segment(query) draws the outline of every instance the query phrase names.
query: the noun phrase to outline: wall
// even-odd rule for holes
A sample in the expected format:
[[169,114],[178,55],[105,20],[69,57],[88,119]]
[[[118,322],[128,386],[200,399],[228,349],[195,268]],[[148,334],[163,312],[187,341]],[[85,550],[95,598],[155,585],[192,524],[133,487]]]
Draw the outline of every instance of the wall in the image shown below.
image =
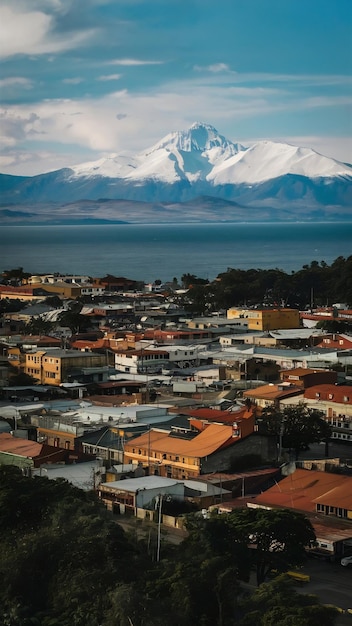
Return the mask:
[[217,452],[201,460],[201,474],[223,471],[229,471],[233,463],[245,457],[254,455],[260,457],[263,463],[270,463],[277,459],[277,447],[275,438],[266,437],[255,432],[254,434],[237,442],[232,446]]

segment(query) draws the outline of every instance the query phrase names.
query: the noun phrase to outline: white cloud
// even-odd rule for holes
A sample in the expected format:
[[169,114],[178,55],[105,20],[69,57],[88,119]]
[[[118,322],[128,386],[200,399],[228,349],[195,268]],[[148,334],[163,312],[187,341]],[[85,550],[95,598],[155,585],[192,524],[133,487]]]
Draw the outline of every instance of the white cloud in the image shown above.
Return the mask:
[[127,58],[123,59],[117,59],[106,62],[110,65],[130,66],[134,66],[155,65],[159,65],[164,63],[161,61],[155,61],[136,59]]
[[[167,133],[185,128],[197,120],[203,120],[212,124],[223,134],[235,141],[246,143],[244,125],[245,120],[255,120],[257,128],[259,119],[270,120],[265,139],[274,139],[275,113],[295,114],[313,106],[311,99],[300,98],[295,92],[287,98],[288,91],[263,87],[223,83],[215,86],[212,81],[208,84],[200,80],[170,82],[154,92],[131,93],[126,90],[120,90],[95,98],[87,96],[81,99],[48,100],[31,104],[11,105],[4,111],[2,129],[5,145],[15,150],[16,145],[21,152],[27,141],[31,141],[31,151],[34,143],[43,147],[38,153],[48,150],[54,155],[56,145],[59,155],[67,145],[67,152],[73,148],[83,154],[89,151],[89,157],[80,161],[93,160],[108,152],[135,152],[147,149]],[[346,161],[347,144],[340,143],[342,151],[338,156],[339,139],[330,141],[331,153],[324,150],[324,145],[329,145],[329,140],[323,137],[311,144],[303,139],[298,145],[308,145],[329,156]],[[39,157],[32,167],[37,167],[36,173],[49,170],[49,162],[41,162]],[[329,106],[330,100],[317,100],[315,106]],[[335,96],[331,101],[331,106],[340,102]],[[73,164],[72,159],[68,158],[66,166]],[[58,157],[58,167],[61,167],[61,157]],[[7,165],[7,171],[11,174],[11,167]],[[289,137],[282,139],[289,142]]]
[[92,29],[80,32],[60,33],[54,33],[55,22],[54,17],[47,14],[41,11],[23,11],[14,9],[10,6],[1,6],[0,11],[0,58],[6,58],[20,54],[29,55],[38,54],[55,53],[74,48],[80,45],[92,36],[95,31]]
[[30,89],[33,88],[33,81],[30,80],[24,77],[9,77],[0,80],[0,88],[13,87],[18,86],[22,87],[26,89]]
[[231,71],[229,65],[225,63],[214,63],[216,64],[211,64],[207,66],[203,66],[195,65],[193,69],[197,71],[208,71],[212,73],[232,72]]
[[100,81],[109,81],[118,80],[120,79],[122,75],[120,74],[112,74],[108,75],[103,75],[98,77],[97,80]]
[[84,79],[80,77],[71,77],[73,78],[68,78],[62,79],[62,82],[66,84],[69,84],[76,85],[81,83],[84,82]]

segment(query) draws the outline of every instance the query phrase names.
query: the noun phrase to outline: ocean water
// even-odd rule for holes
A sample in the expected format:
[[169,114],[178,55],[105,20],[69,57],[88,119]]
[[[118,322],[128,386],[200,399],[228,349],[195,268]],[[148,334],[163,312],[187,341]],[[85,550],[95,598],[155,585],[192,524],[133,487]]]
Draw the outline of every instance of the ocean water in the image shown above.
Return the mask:
[[132,225],[34,226],[2,226],[0,248],[0,271],[20,267],[31,273],[77,273],[97,277],[109,274],[150,282],[158,279],[166,281],[181,277],[185,272],[211,280],[229,268],[247,269],[254,268],[263,269],[278,268],[286,272],[296,271],[313,260],[330,264],[339,256],[347,257],[352,254],[352,223],[293,223],[287,224],[247,223]]

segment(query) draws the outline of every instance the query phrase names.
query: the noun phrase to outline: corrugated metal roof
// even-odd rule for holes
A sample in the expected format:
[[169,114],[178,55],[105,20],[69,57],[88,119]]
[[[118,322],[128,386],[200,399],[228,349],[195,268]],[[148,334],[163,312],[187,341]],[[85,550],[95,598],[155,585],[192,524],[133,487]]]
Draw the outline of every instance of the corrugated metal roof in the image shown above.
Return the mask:
[[21,456],[32,458],[39,456],[42,450],[42,444],[29,440],[16,437],[8,433],[2,433],[0,436],[0,451]]
[[179,483],[181,481],[176,481],[172,479],[162,477],[152,475],[154,476],[148,476],[142,477],[109,482],[100,484],[101,486],[106,487],[110,489],[117,489],[121,491],[136,492],[143,489],[155,489],[168,488],[173,486]]
[[[254,499],[255,503],[271,506],[276,506],[297,509],[302,511],[313,512],[316,510],[316,502],[322,502],[330,506],[352,510],[352,478],[351,476],[311,470],[297,469],[294,473],[283,479],[272,487]],[[331,495],[331,502],[328,500]],[[347,494],[351,494],[346,499]]]

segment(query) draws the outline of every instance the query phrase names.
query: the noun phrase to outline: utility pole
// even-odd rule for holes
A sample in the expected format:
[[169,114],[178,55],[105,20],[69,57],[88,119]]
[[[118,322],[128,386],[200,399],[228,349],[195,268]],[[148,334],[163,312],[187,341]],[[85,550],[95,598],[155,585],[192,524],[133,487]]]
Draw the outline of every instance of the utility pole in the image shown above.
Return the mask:
[[157,545],[157,554],[156,561],[159,562],[160,560],[160,553],[161,533],[161,529],[162,509],[162,502],[163,498],[162,494],[160,494],[156,497],[158,498],[156,503],[158,508],[158,524]]

